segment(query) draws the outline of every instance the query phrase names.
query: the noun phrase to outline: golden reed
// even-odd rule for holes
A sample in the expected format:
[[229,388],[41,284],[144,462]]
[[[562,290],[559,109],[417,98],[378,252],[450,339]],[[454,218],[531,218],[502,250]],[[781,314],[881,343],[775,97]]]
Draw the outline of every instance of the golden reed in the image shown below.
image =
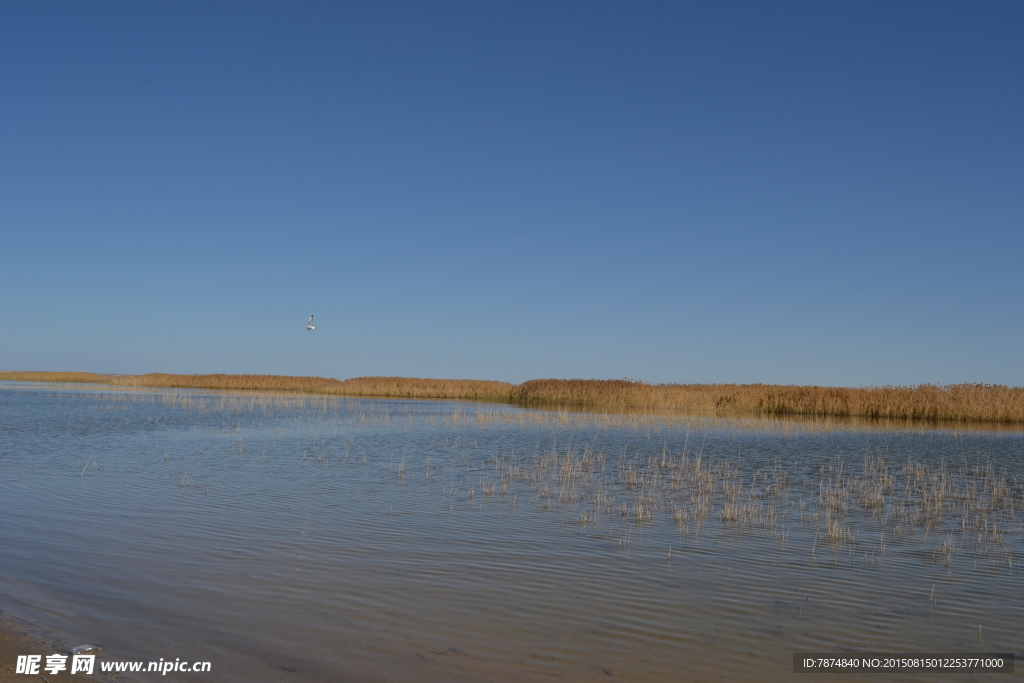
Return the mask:
[[181,375],[157,373],[133,376],[117,376],[68,372],[0,372],[0,380],[70,383],[98,383],[121,386],[296,392],[325,395],[403,398],[468,399],[538,406],[677,411],[702,411],[720,414],[794,415],[938,420],[1024,422],[1024,388],[978,384],[936,386],[855,388],[769,385],[709,385],[653,384],[623,380],[581,380],[537,379],[518,384],[481,380],[449,380],[390,377],[360,377],[342,381],[330,378],[265,375]]
[[1024,422],[1024,388],[978,384],[965,384],[938,386],[849,388],[835,387],[766,385],[708,385],[652,384],[622,380],[531,380],[515,387],[510,395],[510,402],[528,405],[570,405],[592,407],[630,407],[659,410],[691,410],[748,413],[767,415],[795,415],[944,420],[973,420],[1011,422]]

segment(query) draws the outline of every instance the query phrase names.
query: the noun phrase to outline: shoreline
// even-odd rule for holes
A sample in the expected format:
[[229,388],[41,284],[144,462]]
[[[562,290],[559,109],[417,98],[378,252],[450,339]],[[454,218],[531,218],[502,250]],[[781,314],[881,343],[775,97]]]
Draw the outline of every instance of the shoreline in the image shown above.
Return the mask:
[[0,614],[0,678],[13,678],[20,675],[15,673],[15,667],[18,655],[52,653],[52,646],[41,640],[30,636],[26,630],[12,623],[6,614]]
[[227,390],[363,398],[452,399],[479,401],[536,408],[611,411],[696,411],[711,415],[826,418],[1024,425],[1024,388],[1001,385],[972,384],[865,387],[860,388],[751,384],[651,384],[629,380],[536,379],[517,384],[486,380],[452,380],[394,377],[362,377],[340,380],[330,378],[271,375],[182,375],[159,373],[140,375],[110,375],[74,372],[37,372],[1,371],[0,381],[95,384],[127,388],[169,388]]
[[[47,640],[33,635],[28,627],[16,623],[7,612],[0,611],[0,679],[58,681],[71,681],[80,680],[83,674],[70,675],[69,668],[55,675],[42,671],[36,676],[15,673],[18,655],[42,655],[44,665],[46,655],[58,653],[67,655],[68,647],[61,643]],[[97,670],[86,678],[107,683],[131,683],[131,680],[121,675],[99,672],[97,663]]]
[[549,413],[558,417],[551,418],[564,420],[566,415],[584,415],[631,420],[651,420],[675,422],[681,420],[705,420],[808,426],[824,429],[864,429],[890,431],[919,431],[982,432],[1024,434],[1024,422],[1001,421],[873,417],[833,415],[816,415],[793,413],[758,413],[732,410],[672,409],[641,408],[629,406],[588,406],[557,404],[517,404],[504,401],[477,399],[389,396],[317,394],[293,391],[195,388],[148,386],[132,386],[96,383],[13,381],[0,378],[0,388],[31,387],[56,391],[93,391],[99,393],[153,393],[177,391],[208,397],[311,401],[330,400],[359,400],[437,402],[459,402],[472,406],[500,408],[518,408]]

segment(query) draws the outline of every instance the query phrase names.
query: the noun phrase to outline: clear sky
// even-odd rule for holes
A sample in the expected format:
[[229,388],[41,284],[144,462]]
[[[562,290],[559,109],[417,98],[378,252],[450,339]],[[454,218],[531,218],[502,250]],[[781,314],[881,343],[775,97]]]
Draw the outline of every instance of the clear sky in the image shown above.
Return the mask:
[[[762,2],[255,3],[254,2],[7,2],[0,4],[0,369],[146,372],[377,375],[523,380],[542,377],[633,378],[653,382],[751,382],[859,385],[977,382],[1024,385],[1024,3]],[[315,312],[317,331],[303,329]]]

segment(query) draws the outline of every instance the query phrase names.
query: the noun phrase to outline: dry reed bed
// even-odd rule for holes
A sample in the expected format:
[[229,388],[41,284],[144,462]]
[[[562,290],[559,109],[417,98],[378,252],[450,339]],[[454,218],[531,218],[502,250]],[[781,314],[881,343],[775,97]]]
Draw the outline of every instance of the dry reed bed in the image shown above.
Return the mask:
[[981,384],[937,386],[855,388],[763,385],[656,385],[625,380],[531,380],[519,385],[487,380],[450,380],[386,377],[360,377],[342,381],[330,378],[265,375],[181,375],[157,373],[134,376],[114,376],[83,373],[29,372],[0,372],[0,380],[76,383],[98,383],[130,387],[152,387],[289,392],[336,396],[483,400],[529,406],[666,411],[700,411],[713,414],[798,415],[818,417],[860,417],[876,419],[976,421],[1024,423],[1024,388]]
[[1017,422],[1024,421],[1024,388],[978,384],[939,386],[857,388],[763,385],[655,385],[624,380],[531,380],[515,387],[510,398],[512,402],[527,405],[560,405],[613,407],[622,406],[660,410],[696,410],[714,412],[734,412],[767,415],[797,414],[801,415],[940,420],[975,420]]

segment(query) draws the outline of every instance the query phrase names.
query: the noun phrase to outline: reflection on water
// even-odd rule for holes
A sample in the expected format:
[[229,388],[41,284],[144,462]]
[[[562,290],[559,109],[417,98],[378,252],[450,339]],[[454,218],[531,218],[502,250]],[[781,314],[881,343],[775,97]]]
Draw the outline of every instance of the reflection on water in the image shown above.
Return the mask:
[[487,404],[217,395],[198,392],[104,392],[9,384],[0,391],[0,495],[6,513],[0,531],[0,607],[70,644],[96,642],[110,659],[209,659],[214,670],[194,680],[328,681],[567,680],[792,680],[792,652],[1017,652],[1024,642],[1024,491],[1024,439],[1018,431],[880,430],[868,425],[563,413]]

